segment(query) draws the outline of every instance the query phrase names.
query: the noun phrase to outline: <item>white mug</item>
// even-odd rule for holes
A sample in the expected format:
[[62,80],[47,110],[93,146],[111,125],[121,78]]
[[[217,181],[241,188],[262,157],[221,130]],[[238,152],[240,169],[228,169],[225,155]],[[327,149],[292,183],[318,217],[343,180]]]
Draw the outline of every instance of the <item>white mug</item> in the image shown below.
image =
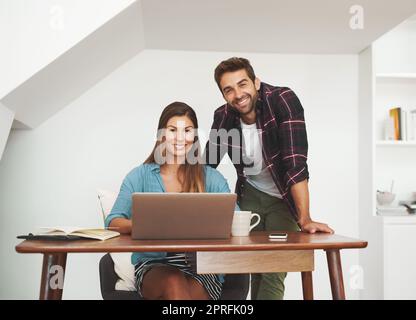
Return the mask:
[[[250,211],[235,211],[234,213],[231,232],[232,236],[248,236],[250,231],[260,223],[260,217],[257,213],[253,213]],[[253,217],[257,217],[257,221],[253,224],[251,224],[251,221]]]

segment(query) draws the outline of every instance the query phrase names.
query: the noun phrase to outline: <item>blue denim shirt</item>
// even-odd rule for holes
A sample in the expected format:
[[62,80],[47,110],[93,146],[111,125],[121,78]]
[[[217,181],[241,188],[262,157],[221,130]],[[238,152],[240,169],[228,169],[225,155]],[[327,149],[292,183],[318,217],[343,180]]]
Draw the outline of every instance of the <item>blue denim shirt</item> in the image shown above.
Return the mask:
[[[142,164],[129,172],[123,181],[118,196],[112,209],[105,221],[105,226],[108,227],[113,218],[122,218],[131,219],[132,197],[132,193],[137,192],[166,192],[160,173],[160,166],[157,164]],[[219,193],[229,193],[230,191],[228,184],[226,180],[219,171],[209,166],[205,165],[205,188],[206,192]],[[133,265],[146,260],[151,260],[157,258],[162,258],[166,256],[166,252],[134,252],[131,259]],[[223,275],[219,275],[220,281],[223,282]],[[236,204],[236,210],[239,210],[238,206]]]

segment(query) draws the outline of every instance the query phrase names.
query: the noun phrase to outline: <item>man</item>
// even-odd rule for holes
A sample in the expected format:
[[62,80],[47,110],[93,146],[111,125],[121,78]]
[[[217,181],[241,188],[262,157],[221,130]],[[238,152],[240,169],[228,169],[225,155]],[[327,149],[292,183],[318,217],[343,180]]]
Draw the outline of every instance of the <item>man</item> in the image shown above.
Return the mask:
[[[302,105],[293,91],[286,87],[275,87],[262,82],[256,77],[252,67],[247,59],[233,57],[220,63],[215,70],[215,79],[222,94],[227,103],[216,110],[209,140],[206,147],[205,159],[209,165],[216,168],[227,151],[236,169],[238,177],[236,188],[240,208],[260,214],[262,222],[253,230],[276,230],[301,231],[310,233],[321,232],[333,233],[332,229],[325,224],[312,221],[309,210],[309,203],[307,155],[308,144]],[[252,299],[283,299],[285,273],[252,274],[251,291]],[[237,144],[233,136],[224,141],[216,131],[240,132]]]

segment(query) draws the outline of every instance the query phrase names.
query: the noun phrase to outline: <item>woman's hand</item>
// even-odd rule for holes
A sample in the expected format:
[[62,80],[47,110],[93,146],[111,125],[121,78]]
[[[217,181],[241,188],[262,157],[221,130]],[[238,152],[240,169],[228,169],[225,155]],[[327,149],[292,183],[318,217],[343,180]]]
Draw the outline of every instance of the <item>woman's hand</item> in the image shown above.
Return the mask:
[[115,219],[111,220],[109,227],[115,231],[119,232],[123,234],[131,234],[132,227],[132,223],[131,220],[124,218],[113,218]]

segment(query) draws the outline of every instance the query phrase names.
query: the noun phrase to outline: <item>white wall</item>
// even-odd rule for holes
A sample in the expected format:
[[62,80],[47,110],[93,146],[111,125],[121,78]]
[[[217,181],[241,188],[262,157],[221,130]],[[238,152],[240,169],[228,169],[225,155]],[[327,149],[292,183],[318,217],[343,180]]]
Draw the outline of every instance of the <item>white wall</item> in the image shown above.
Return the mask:
[[358,129],[358,140],[357,138],[359,166],[358,171],[359,187],[358,191],[359,215],[359,237],[364,240],[368,241],[368,248],[359,251],[359,268],[357,268],[357,284],[362,287],[360,294],[360,299],[383,299],[383,237],[382,220],[379,216],[375,216],[374,171],[375,173],[374,164],[375,151],[373,138],[375,133],[375,129],[373,125],[374,78],[373,53],[371,46],[359,54],[359,106]]
[[13,112],[4,106],[0,103],[0,160],[1,160],[4,149],[5,148],[13,121],[14,117],[14,112]]
[[15,0],[1,0],[0,5],[0,70],[2,70],[2,77],[0,77],[0,99],[8,93],[70,48],[111,18],[135,1],[133,0],[47,0],[37,1]]
[[[310,146],[309,159],[310,172],[311,210],[313,218],[329,223],[340,235],[358,237],[358,180],[357,176],[358,60],[356,55],[295,55],[162,51],[146,50],[119,68],[60,112],[32,131],[13,131],[10,136],[10,142],[0,163],[0,258],[2,262],[0,272],[0,298],[37,298],[40,278],[41,256],[15,254],[14,247],[18,242],[16,235],[30,231],[33,227],[59,224],[87,226],[100,224],[95,192],[97,188],[117,189],[121,181],[129,170],[143,161],[152,149],[159,115],[167,104],[176,100],[187,102],[197,110],[201,130],[206,133],[211,124],[214,109],[224,103],[213,79],[213,70],[220,61],[233,55],[240,55],[250,59],[259,77],[266,82],[277,85],[290,86],[299,96],[304,106]],[[69,255],[64,295],[64,299],[90,298],[99,300],[98,260],[100,255]],[[325,254],[317,251],[314,278],[315,298],[326,299],[331,297]],[[358,264],[358,251],[346,249],[342,255],[347,298],[358,299],[358,292],[350,287],[352,267]],[[302,297],[300,273],[288,275],[286,299],[298,299]],[[233,188],[236,180],[233,167],[224,163],[220,168]]]
[[378,53],[374,56],[375,62],[375,69],[377,73],[416,73],[416,61],[414,57],[416,56],[416,19],[414,18],[404,22],[374,42],[374,51]]

